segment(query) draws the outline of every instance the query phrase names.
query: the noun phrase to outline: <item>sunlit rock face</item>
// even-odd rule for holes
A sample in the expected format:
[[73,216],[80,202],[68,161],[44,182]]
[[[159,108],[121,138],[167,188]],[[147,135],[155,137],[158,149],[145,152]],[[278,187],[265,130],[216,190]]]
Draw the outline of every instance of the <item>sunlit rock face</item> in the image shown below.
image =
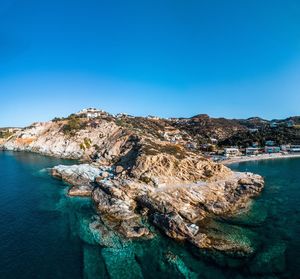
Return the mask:
[[[69,195],[91,196],[102,223],[98,228],[99,232],[103,226],[115,232],[126,239],[134,239],[139,238],[148,239],[153,237],[152,224],[168,236],[176,240],[187,242],[201,249],[214,249],[229,253],[238,252],[248,256],[253,252],[253,248],[247,242],[241,243],[212,234],[205,224],[212,216],[229,216],[246,209],[251,199],[257,196],[263,188],[264,182],[262,177],[249,173],[239,173],[226,170],[223,175],[196,182],[177,179],[181,183],[176,183],[173,179],[171,184],[156,184],[151,180],[146,184],[143,177],[141,180],[121,174],[117,174],[111,169],[101,169],[86,164],[74,166],[58,166],[52,169],[52,174],[70,183],[72,187],[69,191]],[[155,176],[154,180],[159,181],[159,176]]]

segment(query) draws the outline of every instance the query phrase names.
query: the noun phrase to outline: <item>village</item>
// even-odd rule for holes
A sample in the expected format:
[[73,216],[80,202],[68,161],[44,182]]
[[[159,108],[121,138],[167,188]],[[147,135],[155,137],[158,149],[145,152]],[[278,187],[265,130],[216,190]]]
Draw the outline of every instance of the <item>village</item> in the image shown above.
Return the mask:
[[[227,163],[242,161],[255,160],[273,158],[289,157],[300,156],[300,144],[293,144],[289,143],[279,144],[273,139],[269,139],[264,142],[264,145],[260,145],[259,142],[255,142],[250,146],[246,147],[234,146],[227,146],[223,148],[218,148],[218,140],[211,138],[210,143],[202,145],[202,149],[204,150],[204,155],[209,158],[215,161],[223,161],[224,163],[229,162]],[[269,127],[274,130],[278,128],[283,126],[289,128],[300,128],[291,120],[280,122],[280,123],[273,121],[269,123]],[[249,128],[249,133],[259,133],[259,128]],[[210,148],[210,152],[206,151]]]
[[[166,126],[161,133],[162,138],[172,143],[185,145],[186,148],[192,151],[202,153],[202,155],[214,161],[226,162],[262,159],[279,157],[291,155],[300,156],[300,144],[292,144],[288,143],[282,144],[278,144],[276,140],[270,139],[266,140],[262,146],[259,142],[255,142],[250,146],[246,147],[238,146],[224,146],[220,145],[218,139],[214,138],[209,138],[206,142],[202,143],[197,142],[187,133],[172,126]],[[89,109],[84,109],[75,114],[78,116],[85,117],[92,119],[107,116],[109,114],[104,111],[93,108],[87,108]],[[265,123],[269,128],[275,130],[279,127],[298,128],[296,124],[293,120],[287,120],[285,121],[272,121]],[[174,123],[187,123],[182,119],[175,118],[167,119],[161,118],[151,115],[144,117],[144,119],[154,121],[170,121]],[[128,118],[126,119],[134,118],[134,116],[124,113],[120,113],[112,116],[118,119]],[[258,133],[261,127],[249,127],[248,129],[249,133],[253,134]]]
[[[184,128],[199,125],[204,125],[193,120],[180,118],[160,118],[155,116],[137,117],[124,113],[119,113],[114,115],[95,108],[86,108],[64,119],[69,119],[73,117],[90,119],[86,126],[97,127],[101,121],[115,118],[118,125],[126,125],[127,128],[134,129],[140,129],[140,127],[134,123],[136,118],[141,122],[144,128],[153,129],[151,122],[158,124],[158,138],[176,145],[180,145],[193,152],[199,153],[205,157],[214,161],[223,163],[241,161],[266,159],[269,158],[278,158],[290,156],[300,156],[300,142],[285,142],[285,140],[278,142],[275,137],[267,137],[265,141],[258,140],[258,135],[262,129],[268,129],[272,131],[277,135],[280,128],[291,130],[299,130],[299,122],[295,123],[293,120],[265,121],[260,120],[259,124],[255,126],[251,126],[247,128],[247,132],[252,135],[254,140],[249,144],[240,144],[235,140],[229,144],[222,142],[219,138],[203,136],[201,130],[194,135]],[[0,132],[0,142],[9,139],[19,128],[3,128]],[[213,134],[213,129],[217,129],[215,124],[208,128],[209,132]],[[201,115],[205,120],[209,119],[208,116]],[[53,121],[59,120],[59,118],[55,118]],[[228,129],[224,125],[224,130]],[[244,138],[244,134],[239,136]]]

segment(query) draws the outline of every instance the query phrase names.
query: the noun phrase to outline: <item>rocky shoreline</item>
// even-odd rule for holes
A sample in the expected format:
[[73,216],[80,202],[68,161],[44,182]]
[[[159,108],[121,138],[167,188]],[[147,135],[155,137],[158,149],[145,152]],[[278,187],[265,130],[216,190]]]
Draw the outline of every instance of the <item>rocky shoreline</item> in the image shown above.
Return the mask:
[[247,256],[253,252],[252,248],[225,239],[212,237],[203,224],[213,216],[223,217],[233,215],[246,208],[251,200],[259,194],[263,188],[264,182],[261,176],[250,173],[242,173],[234,172],[223,180],[208,182],[198,182],[186,184],[164,185],[151,185],[125,177],[119,177],[111,168],[98,169],[87,164],[70,166],[57,166],[52,169],[52,175],[65,181],[72,186],[68,192],[70,196],[90,196],[101,221],[103,225],[126,239],[153,238],[153,233],[149,228],[150,223],[172,239],[187,242],[201,249],[213,249],[227,253],[238,252]]
[[[203,157],[199,153],[188,148],[189,135],[171,126],[169,121],[127,117],[117,118],[103,112],[102,116],[96,119],[72,116],[67,119],[56,120],[43,123],[36,123],[26,128],[18,130],[0,143],[0,148],[5,150],[34,152],[44,155],[79,160],[84,163],[71,166],[56,166],[51,171],[53,176],[64,181],[70,186],[68,196],[91,197],[99,217],[99,225],[93,226],[103,236],[117,236],[125,240],[152,238],[158,229],[170,238],[190,244],[201,249],[211,249],[229,253],[236,252],[247,256],[254,251],[251,246],[214,235],[205,224],[214,218],[234,215],[247,208],[253,199],[262,191],[264,184],[263,177],[250,173],[236,173],[223,165],[215,163]],[[170,134],[180,138],[180,142],[169,141]],[[102,239],[100,246],[112,241]]]

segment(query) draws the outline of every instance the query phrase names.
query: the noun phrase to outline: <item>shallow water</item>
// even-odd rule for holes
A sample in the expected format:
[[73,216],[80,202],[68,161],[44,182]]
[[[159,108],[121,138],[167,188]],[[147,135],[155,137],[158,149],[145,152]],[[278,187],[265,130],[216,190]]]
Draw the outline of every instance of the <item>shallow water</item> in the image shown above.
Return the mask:
[[[293,159],[242,163],[238,165],[232,165],[233,169],[256,172],[266,176],[266,187],[261,196],[251,205],[251,209],[234,218],[223,220],[214,220],[208,225],[215,234],[252,248],[257,252],[247,259],[232,255],[225,255],[215,252],[204,252],[175,242],[163,236],[159,236],[150,241],[141,241],[122,243],[113,235],[105,238],[97,233],[91,226],[96,219],[89,198],[70,198],[66,196],[67,187],[61,182],[50,177],[46,168],[62,163],[69,164],[73,162],[54,159],[28,153],[20,153],[0,152],[0,278],[62,278],[66,279],[89,278],[218,278],[299,278],[300,224],[299,210],[300,190],[300,159]],[[104,243],[110,247],[102,248],[96,242]]]

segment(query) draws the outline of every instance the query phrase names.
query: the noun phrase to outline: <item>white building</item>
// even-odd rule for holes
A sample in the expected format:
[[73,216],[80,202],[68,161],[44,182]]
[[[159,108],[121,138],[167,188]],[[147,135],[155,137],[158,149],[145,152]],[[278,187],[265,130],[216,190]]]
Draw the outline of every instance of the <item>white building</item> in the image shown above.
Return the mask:
[[99,110],[95,108],[87,108],[82,110],[75,114],[79,116],[84,116],[88,118],[96,118],[104,115],[106,113],[102,110]]
[[269,153],[280,153],[281,150],[280,147],[276,146],[266,146],[265,149],[265,153],[271,154]]
[[160,118],[156,116],[149,115],[145,118],[149,119],[154,120],[160,120]]
[[292,120],[290,120],[286,122],[286,126],[290,128],[294,127],[295,126],[295,122]]
[[277,128],[278,127],[278,123],[276,122],[271,122],[270,125],[271,128]]
[[282,151],[286,152],[290,151],[291,147],[290,145],[282,145],[280,146],[281,150]]
[[245,149],[247,150],[245,151],[246,155],[258,155],[260,153],[260,149],[258,148],[250,147]]
[[274,146],[275,145],[275,141],[271,140],[267,140],[265,143],[266,146]]
[[297,153],[300,152],[300,145],[292,145],[290,148],[290,152],[296,153],[297,151]]
[[218,142],[218,140],[214,138],[210,138],[211,143],[213,144],[217,144]]
[[235,147],[230,147],[232,148],[226,148],[224,149],[224,153],[225,157],[233,157],[240,156],[241,154],[239,149]]

